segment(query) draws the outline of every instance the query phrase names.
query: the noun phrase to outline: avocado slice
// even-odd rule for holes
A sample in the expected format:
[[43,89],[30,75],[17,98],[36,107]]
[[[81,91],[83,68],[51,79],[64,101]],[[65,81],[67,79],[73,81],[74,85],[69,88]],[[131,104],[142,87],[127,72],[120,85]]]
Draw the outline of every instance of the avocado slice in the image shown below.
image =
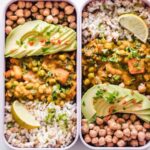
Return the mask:
[[89,120],[94,120],[92,119],[96,114],[96,116],[103,117],[111,114],[118,113],[131,113],[135,114],[144,120],[150,121],[148,115],[150,115],[150,102],[147,97],[141,94],[137,91],[133,91],[129,89],[123,88],[116,85],[106,84],[98,84],[100,85],[96,85],[91,88],[83,95],[82,100],[82,112],[85,118]]
[[[30,21],[26,23],[15,28],[8,36],[6,40],[6,47],[5,56],[8,57],[20,58],[28,56],[30,56],[44,55],[53,54],[62,51],[71,51],[76,50],[76,32],[70,28],[59,25],[57,25],[49,24],[43,21],[38,20],[36,21]],[[44,43],[41,42],[40,39],[44,39]],[[65,43],[69,41],[68,45]],[[32,39],[33,41],[29,40]]]

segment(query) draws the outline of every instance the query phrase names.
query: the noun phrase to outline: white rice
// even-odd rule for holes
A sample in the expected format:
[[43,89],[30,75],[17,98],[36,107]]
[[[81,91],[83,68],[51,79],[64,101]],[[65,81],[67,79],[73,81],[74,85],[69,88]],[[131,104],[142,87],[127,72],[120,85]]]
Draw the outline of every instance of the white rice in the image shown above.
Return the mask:
[[[49,147],[54,148],[61,147],[61,148],[65,147],[70,144],[71,144],[74,139],[76,135],[76,104],[69,102],[66,103],[63,108],[52,103],[48,104],[42,102],[36,101],[32,102],[32,101],[27,102],[26,100],[26,102],[22,102],[41,124],[40,128],[33,129],[29,130],[22,128],[13,120],[11,113],[11,107],[10,103],[6,102],[5,111],[5,136],[8,143],[15,147],[28,148],[34,148],[32,147],[39,148],[43,148],[41,147],[47,148]],[[56,110],[55,117],[52,123],[53,124],[48,124],[45,122],[45,118],[48,114],[48,109],[50,109],[53,108]],[[62,128],[62,126],[57,122],[56,118],[62,114],[66,114],[67,119],[68,121],[67,123],[68,127]],[[8,124],[11,124],[11,127],[8,126]]]

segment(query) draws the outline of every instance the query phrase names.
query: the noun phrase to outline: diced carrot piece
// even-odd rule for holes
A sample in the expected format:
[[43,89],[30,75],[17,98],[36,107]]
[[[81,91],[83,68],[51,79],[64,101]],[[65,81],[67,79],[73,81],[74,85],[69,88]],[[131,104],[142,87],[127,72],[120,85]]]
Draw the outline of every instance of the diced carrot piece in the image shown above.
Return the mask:
[[128,61],[129,72],[132,74],[140,74],[145,72],[144,61],[143,60],[131,59]]
[[60,81],[60,83],[65,84],[69,76],[69,72],[63,69],[59,68],[52,70],[52,73],[56,76],[58,81]]

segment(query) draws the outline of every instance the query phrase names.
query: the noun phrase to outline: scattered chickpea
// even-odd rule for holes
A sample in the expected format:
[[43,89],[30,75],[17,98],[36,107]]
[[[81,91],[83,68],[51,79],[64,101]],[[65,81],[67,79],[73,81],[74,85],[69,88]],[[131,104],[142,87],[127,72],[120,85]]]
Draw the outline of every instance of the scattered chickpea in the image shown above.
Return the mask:
[[122,129],[125,129],[129,127],[129,124],[127,123],[123,123],[122,125]]
[[26,2],[25,6],[27,9],[32,7],[32,2]]
[[54,2],[53,4],[55,8],[58,8],[59,7],[59,3],[58,2]]
[[120,130],[118,130],[114,133],[117,138],[122,138],[123,136],[123,132]]
[[52,2],[46,1],[45,6],[47,8],[52,8],[53,7]]
[[138,133],[138,140],[140,141],[144,141],[145,139],[145,133],[141,131]]
[[45,18],[41,15],[37,15],[36,18],[38,20],[43,20]]
[[123,130],[123,134],[128,137],[130,137],[130,132],[129,128],[127,128]]
[[142,146],[144,146],[146,143],[145,139],[144,141],[139,141],[139,145]]
[[10,16],[8,18],[13,21],[16,21],[18,17],[14,15]]
[[93,139],[92,137],[92,142],[91,143],[95,145],[96,144],[99,142],[98,137],[94,137]]
[[86,134],[84,138],[84,139],[86,143],[90,143],[92,139],[91,138],[89,134]]
[[71,22],[73,23],[70,23],[69,27],[73,29],[76,29],[77,26],[75,22]]
[[17,10],[18,6],[15,4],[11,4],[9,8],[10,10],[14,12],[15,11]]
[[91,123],[90,125],[89,123],[89,129],[93,129],[95,125]]
[[6,15],[8,18],[13,15],[13,12],[12,11],[8,11],[7,10]]
[[108,143],[112,142],[112,136],[111,135],[108,135],[105,137],[105,141]]
[[138,131],[142,131],[143,130],[143,126],[141,125],[135,125],[135,129]]
[[115,130],[119,129],[118,128],[118,126],[116,122],[111,122],[113,123],[110,123],[109,127],[110,125],[110,129]]
[[54,17],[53,19],[53,23],[56,24],[58,24],[59,21],[57,17]]
[[100,129],[98,126],[96,126],[92,129],[94,130],[98,133]]
[[17,15],[15,16],[22,17],[24,16],[23,9],[18,9],[19,10],[16,10],[15,14]]
[[124,147],[126,145],[125,141],[121,140],[120,139],[117,143],[118,146],[120,147]]
[[115,136],[113,136],[112,142],[115,144],[118,142],[118,138]]
[[74,7],[69,5],[65,7],[65,14],[69,15],[73,13],[74,11]]
[[138,91],[141,93],[145,93],[146,92],[146,88],[145,84],[141,83],[138,87]]
[[43,7],[44,9],[44,2],[42,1],[40,1],[35,4],[38,8],[42,9]]
[[144,128],[149,129],[150,129],[150,124],[146,122],[144,122]]
[[97,132],[94,130],[90,130],[89,134],[91,138],[93,138],[97,136]]
[[65,15],[63,11],[60,11],[58,17],[59,19],[63,19]]
[[81,129],[83,134],[87,134],[89,132],[89,128],[87,124],[83,125]]
[[50,14],[50,10],[48,9],[44,9],[43,14],[45,16],[51,15]]
[[97,116],[96,121],[97,125],[102,125],[103,123],[103,119],[102,119],[98,117]]
[[10,26],[6,26],[5,30],[6,34],[8,34],[12,31],[12,27]]
[[52,8],[51,11],[52,16],[57,16],[59,13],[59,9],[55,8]]
[[32,6],[31,11],[32,12],[34,13],[38,11],[38,8],[36,6]]
[[13,23],[13,21],[8,19],[6,21],[6,25],[11,26]]
[[24,18],[20,18],[16,21],[18,22],[16,23],[20,25],[25,23],[25,19]]
[[53,16],[50,15],[46,17],[46,22],[51,23],[52,23],[54,19]]
[[75,22],[76,18],[74,15],[71,15],[67,17],[67,19],[69,23],[74,22]]
[[99,140],[99,144],[100,146],[104,146],[106,143],[105,138],[104,137],[100,137]]
[[105,137],[106,135],[106,130],[104,129],[99,129],[99,136],[101,137]]
[[107,147],[113,147],[114,145],[114,143],[110,142],[111,143],[107,143]]
[[30,16],[31,16],[31,11],[27,9],[24,10],[24,15],[26,18]]
[[25,7],[25,2],[23,1],[18,1],[18,7],[21,8],[21,9]]
[[63,9],[65,8],[65,6],[69,5],[65,2],[61,2],[59,5],[60,8]]
[[131,140],[130,145],[134,147],[138,147],[138,141],[136,140]]
[[149,142],[150,138],[150,132],[146,132],[146,140],[148,140]]

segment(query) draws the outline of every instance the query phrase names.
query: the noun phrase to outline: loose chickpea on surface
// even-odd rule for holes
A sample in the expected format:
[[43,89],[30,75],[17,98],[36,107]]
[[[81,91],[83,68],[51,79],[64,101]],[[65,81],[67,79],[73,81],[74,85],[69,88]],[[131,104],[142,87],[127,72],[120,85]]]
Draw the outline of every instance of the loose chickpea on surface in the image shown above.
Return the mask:
[[16,11],[18,7],[16,4],[11,4],[9,7],[10,10],[12,11]]
[[36,18],[38,20],[43,20],[45,18],[41,15],[37,15]]
[[112,136],[111,135],[107,135],[105,138],[105,140],[107,143],[111,143],[112,141]]
[[76,29],[77,26],[75,22],[73,22],[69,24],[69,27],[73,29]]
[[106,143],[105,138],[104,137],[100,137],[99,140],[99,144],[100,146],[104,146]]
[[59,13],[59,9],[55,8],[52,8],[51,11],[52,16],[57,16]]
[[125,141],[121,140],[120,139],[117,143],[118,146],[120,147],[124,147],[126,145]]
[[45,6],[47,8],[52,8],[53,7],[52,2],[46,1]]
[[24,15],[25,17],[29,17],[31,15],[31,11],[27,9],[24,10]]
[[84,139],[86,143],[90,143],[92,139],[91,138],[89,134],[86,134]]
[[52,23],[54,19],[53,16],[49,15],[50,16],[47,16],[45,20],[47,21],[45,22]]
[[65,8],[65,6],[69,5],[65,2],[61,2],[59,5],[60,8],[63,9]]
[[114,133],[117,138],[122,138],[123,136],[123,132],[120,130],[118,130]]
[[25,6],[25,2],[23,1],[18,1],[18,4],[17,4],[19,8],[24,8]]
[[59,21],[57,17],[54,17],[53,19],[53,23],[56,24],[58,24],[58,20]]
[[31,8],[32,6],[32,2],[26,2],[25,7],[27,8]]
[[145,140],[145,133],[141,131],[138,133],[138,140],[142,142],[143,141]]
[[12,27],[10,26],[6,26],[5,30],[6,34],[8,34],[12,31]]
[[96,133],[98,132],[94,130],[90,130],[89,134],[91,138],[92,138],[96,137],[98,133]]
[[15,14],[17,15],[15,16],[22,17],[24,16],[23,9],[18,9],[19,10],[16,10]]
[[98,116],[96,119],[97,126],[98,125],[104,124],[103,123],[103,119],[99,118]]
[[44,9],[43,14],[44,16],[48,16],[50,14],[50,10],[48,9]]
[[102,137],[106,136],[106,130],[104,129],[99,129],[99,136]]
[[74,15],[71,15],[67,17],[68,22],[70,23],[75,21],[76,19]]
[[65,14],[69,15],[73,13],[74,11],[74,7],[69,5],[65,7]]
[[6,15],[8,18],[13,15],[13,12],[12,11],[8,11],[7,10]]
[[89,132],[89,128],[87,124],[84,125],[84,127],[83,125],[81,129],[83,134],[87,134]]
[[98,137],[95,137],[94,139],[93,137],[91,143],[95,145],[96,144],[99,142]]
[[13,21],[8,19],[6,21],[6,25],[11,26],[13,23]]
[[134,147],[138,147],[138,141],[136,140],[131,140],[130,143],[130,145]]
[[42,1],[40,1],[35,4],[38,8],[42,9],[43,7],[44,9],[44,2]]
[[33,5],[31,9],[31,13],[32,12],[34,13],[38,11],[38,8],[37,7]]
[[25,23],[25,19],[24,18],[20,18],[16,21],[18,22],[16,23],[20,25]]
[[8,18],[13,21],[16,21],[18,17],[14,15],[10,16]]

